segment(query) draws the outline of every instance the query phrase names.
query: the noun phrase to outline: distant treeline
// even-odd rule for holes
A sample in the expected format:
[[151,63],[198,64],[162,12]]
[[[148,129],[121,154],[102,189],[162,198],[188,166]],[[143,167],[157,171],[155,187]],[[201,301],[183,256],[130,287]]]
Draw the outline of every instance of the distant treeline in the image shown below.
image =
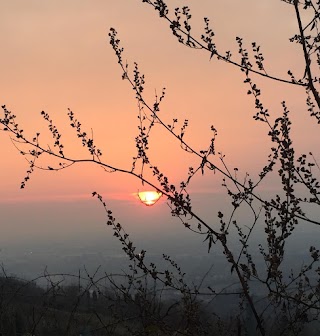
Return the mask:
[[[133,293],[130,286],[121,285],[117,288],[111,285],[107,288],[93,282],[88,287],[78,283],[64,285],[65,279],[58,281],[48,281],[47,289],[39,286],[33,281],[27,281],[3,275],[0,279],[0,336],[63,336],[89,336],[112,335],[116,336],[127,335],[190,335],[194,336],[211,335],[227,336],[255,335],[254,320],[250,311],[241,300],[240,296],[232,293],[225,293],[217,296],[211,301],[186,295],[165,300],[161,300],[161,295],[153,288],[141,287]],[[270,335],[290,335],[281,331],[286,329],[287,320],[285,316],[277,316],[276,323],[270,325]],[[319,324],[310,324],[301,328],[299,335],[319,335]],[[259,297],[261,308],[265,305]]]

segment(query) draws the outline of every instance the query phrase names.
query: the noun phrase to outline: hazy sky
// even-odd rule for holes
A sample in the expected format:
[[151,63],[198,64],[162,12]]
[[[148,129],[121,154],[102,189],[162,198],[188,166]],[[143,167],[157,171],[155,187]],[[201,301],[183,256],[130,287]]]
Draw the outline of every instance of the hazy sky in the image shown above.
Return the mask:
[[[247,87],[243,84],[244,76],[238,69],[215,60],[209,61],[209,55],[201,51],[191,50],[177,43],[165,21],[160,19],[154,10],[139,0],[28,0],[0,0],[0,42],[1,46],[0,67],[0,102],[17,115],[17,121],[30,137],[40,130],[42,142],[51,143],[47,127],[39,114],[43,109],[50,114],[63,136],[66,154],[76,158],[88,157],[72,129],[68,126],[67,107],[72,109],[87,131],[93,129],[96,142],[104,154],[102,158],[105,162],[129,169],[135,152],[134,139],[137,133],[137,107],[133,92],[127,82],[121,80],[121,71],[108,40],[109,27],[117,28],[131,70],[134,61],[138,62],[141,70],[146,76],[146,97],[152,104],[155,90],[160,93],[163,86],[168,91],[160,114],[168,124],[176,117],[182,123],[185,118],[189,120],[190,126],[186,137],[196,149],[206,148],[211,137],[210,124],[218,128],[217,150],[223,152],[231,169],[238,167],[243,177],[246,170],[255,177],[268,158],[270,143],[265,125],[255,122],[252,117],[255,113],[252,97],[246,95]],[[104,232],[102,208],[89,196],[92,191],[100,192],[118,211],[118,215],[130,226],[139,227],[151,235],[163,224],[166,230],[171,219],[163,202],[152,208],[143,208],[132,194],[142,187],[140,182],[122,174],[108,174],[88,163],[59,172],[35,171],[25,190],[18,189],[28,167],[24,158],[13,148],[7,134],[1,133],[0,197],[2,241],[13,241],[52,235],[58,237],[63,230],[69,235]],[[169,0],[171,9],[187,3],[192,11],[195,34],[201,34],[204,16],[210,17],[216,36],[216,44],[221,51],[230,50],[238,60],[235,36],[242,36],[248,48],[253,40],[262,45],[266,69],[272,75],[286,78],[288,69],[296,70],[299,77],[304,70],[300,46],[289,43],[288,38],[297,32],[293,7],[277,0],[223,0],[179,1]],[[274,119],[282,113],[280,102],[286,99],[292,114],[295,139],[299,141],[298,150],[312,150],[316,132],[313,123],[305,122],[304,95],[299,93],[302,89],[257,78],[263,94],[262,98]],[[176,184],[186,178],[188,166],[198,163],[189,155],[179,150],[179,145],[158,127],[150,140],[150,158]],[[223,204],[222,197],[221,176],[208,174],[203,178],[196,178],[190,190],[195,193],[197,203],[206,218],[212,218]],[[214,200],[211,206],[200,207],[208,198]],[[261,190],[272,190],[275,186],[272,181]]]

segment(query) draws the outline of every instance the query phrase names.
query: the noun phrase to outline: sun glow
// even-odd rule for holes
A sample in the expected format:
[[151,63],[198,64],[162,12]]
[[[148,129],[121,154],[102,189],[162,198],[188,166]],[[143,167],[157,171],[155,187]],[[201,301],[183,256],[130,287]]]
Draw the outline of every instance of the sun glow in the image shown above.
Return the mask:
[[155,191],[141,191],[143,192],[138,192],[138,196],[141,202],[146,205],[148,206],[152,206],[153,205],[161,198],[162,194],[161,192]]

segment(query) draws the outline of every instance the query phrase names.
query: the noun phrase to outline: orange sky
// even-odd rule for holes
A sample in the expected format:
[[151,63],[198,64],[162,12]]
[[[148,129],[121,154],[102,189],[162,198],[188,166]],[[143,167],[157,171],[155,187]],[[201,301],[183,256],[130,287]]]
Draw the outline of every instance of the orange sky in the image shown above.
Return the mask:
[[[168,92],[160,113],[168,124],[174,118],[189,119],[190,125],[187,138],[196,149],[205,148],[209,142],[211,123],[218,129],[217,150],[224,152],[231,168],[237,166],[242,172],[249,171],[254,177],[266,161],[270,143],[265,126],[253,121],[254,103],[251,97],[245,94],[248,88],[243,84],[244,76],[238,69],[215,60],[209,61],[209,55],[200,51],[191,50],[178,44],[164,21],[148,6],[141,1],[115,0],[58,0],[54,1],[34,0],[26,1],[0,1],[0,42],[1,46],[0,79],[0,101],[16,114],[22,128],[31,136],[40,130],[44,143],[49,142],[47,127],[40,115],[41,110],[48,112],[55,121],[65,140],[66,153],[73,157],[84,158],[89,157],[68,125],[67,108],[71,108],[88,132],[93,127],[96,142],[104,154],[102,160],[120,167],[129,168],[131,159],[135,154],[134,138],[137,133],[137,107],[132,90],[126,82],[121,80],[121,72],[112,49],[108,42],[109,27],[117,28],[129,65],[137,61],[146,77],[146,98],[152,103],[154,92],[166,87]],[[299,74],[304,71],[300,47],[289,43],[288,38],[296,32],[296,26],[293,7],[277,0],[258,1],[254,0],[204,0],[197,2],[189,0],[182,3],[190,5],[193,15],[194,32],[201,33],[203,15],[211,18],[216,35],[216,43],[220,50],[230,50],[237,57],[236,35],[244,37],[248,46],[253,40],[262,45],[267,70],[274,76],[285,77],[288,69],[297,70]],[[119,174],[107,174],[96,167],[87,164],[57,173],[38,171],[34,173],[25,190],[20,190],[19,186],[27,168],[25,160],[14,149],[5,133],[1,133],[0,203],[27,201],[36,202],[81,199],[95,190],[109,198],[130,200],[133,193],[142,188],[140,182],[130,177]],[[304,96],[301,89],[266,80],[256,79],[263,92],[262,98],[274,119],[281,114],[281,100],[287,100],[295,124],[293,128],[299,143],[298,149],[310,151],[315,140],[315,124],[305,120]],[[179,146],[162,129],[156,129],[150,142],[150,154],[154,164],[158,166],[176,183],[186,178],[188,166],[198,163],[191,156],[180,151]],[[191,189],[197,192],[221,192],[221,177],[217,174],[195,179]],[[182,2],[170,0],[173,9]]]

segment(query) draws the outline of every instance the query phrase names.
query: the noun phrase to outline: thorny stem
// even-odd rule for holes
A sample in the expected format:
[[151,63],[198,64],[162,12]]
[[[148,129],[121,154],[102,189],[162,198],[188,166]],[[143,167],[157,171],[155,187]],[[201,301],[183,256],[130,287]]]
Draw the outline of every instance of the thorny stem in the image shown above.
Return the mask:
[[[288,84],[297,85],[305,87],[308,85],[304,83],[294,82],[277,77],[272,76],[262,72],[249,68],[246,67],[220,54],[216,51],[215,50],[214,55],[216,55],[218,60],[222,60],[225,62],[242,69],[266,78]],[[197,49],[202,49],[208,51],[212,54],[212,50],[211,50],[206,46],[200,42],[195,38],[179,27],[176,28],[183,34],[183,35],[188,36],[189,39],[197,45],[200,47]],[[171,24],[173,24],[173,21],[166,15],[160,16],[165,19]],[[144,1],[148,4],[154,7],[156,11],[156,6],[150,1]]]
[[[241,268],[235,260],[232,253],[228,247],[225,234],[221,234],[214,230],[190,209],[185,209],[192,217],[196,219],[213,235],[219,240],[223,247],[225,255],[235,270],[239,279],[245,296],[251,308],[257,322],[261,334],[265,336],[265,331],[262,325],[262,321],[256,310],[249,291],[247,281],[241,272]],[[310,65],[310,59],[308,54],[299,11],[298,6],[298,1],[294,0],[294,4],[298,22],[306,66],[306,71],[308,79],[308,84],[300,83],[295,83],[268,75],[248,68],[232,61],[229,59],[216,53],[217,58],[246,70],[271,79],[295,85],[306,86],[311,90],[318,105],[320,108],[320,101],[319,94],[315,88],[313,83]],[[98,164],[102,167],[134,176],[157,190],[162,192],[172,203],[177,203],[175,197],[164,191],[152,183],[146,180],[143,176],[132,171],[111,166],[102,162],[94,157],[91,159],[73,159],[60,154],[55,153],[29,141],[26,138],[19,136],[25,143],[35,147],[45,153],[66,161],[71,162],[71,164],[83,162],[89,162]],[[217,167],[208,160],[206,155],[199,153],[190,146],[159,118],[155,111],[145,102],[140,93],[136,90],[139,99],[150,111],[156,120],[176,138],[192,153],[205,160],[206,164],[209,165],[221,173],[235,184],[239,191],[239,186],[245,190],[255,198],[264,204],[267,204],[261,198],[253,193],[253,188],[250,190],[236,179],[232,177],[231,173],[226,168],[226,172]],[[319,225],[320,223],[309,219],[302,216],[296,215],[297,218]],[[188,36],[203,49],[210,51],[210,49],[193,38],[194,37]],[[15,130],[6,125],[10,132],[17,135]],[[134,84],[127,75],[126,78],[135,89]],[[166,16],[164,16],[171,24],[173,22]],[[179,28],[180,32],[186,35],[188,34]],[[126,71],[120,62],[122,69]],[[147,2],[153,6],[155,5],[150,2]],[[289,179],[290,182],[290,174]]]
[[[249,293],[247,284],[240,271],[240,268],[235,260],[234,261],[233,255],[227,245],[226,236],[223,234],[221,234],[214,230],[202,219],[190,209],[188,209],[189,214],[203,225],[209,232],[215,236],[218,241],[220,241],[224,249],[226,255],[229,261],[235,269],[238,276],[246,298],[254,314],[257,321],[258,326],[263,336],[265,335],[264,329],[251,297]],[[72,163],[79,163],[88,162],[95,163],[105,168],[124,173],[134,176],[150,186],[155,189],[162,192],[168,199],[174,203],[176,201],[174,197],[164,191],[160,190],[156,185],[147,180],[142,176],[132,171],[127,170],[111,166],[95,159],[75,159],[69,158],[53,152],[41,147],[39,144],[35,144],[31,142],[23,136],[20,135],[20,139],[24,141],[27,144],[31,145],[44,152],[60,159],[68,161]],[[16,132],[7,125],[6,126],[12,133],[16,134]]]
[[257,324],[262,336],[266,335],[265,334],[265,331],[262,322],[261,318],[258,314],[257,309],[256,311],[255,305],[249,292],[248,285],[246,281],[240,271],[240,269],[237,262],[235,261],[231,252],[227,246],[225,240],[220,242],[222,243],[226,255],[229,262],[233,265],[239,279],[245,296],[248,301],[250,307],[255,317]]
[[298,23],[301,39],[305,61],[306,67],[306,71],[308,82],[308,88],[310,88],[316,101],[319,108],[320,108],[320,99],[318,91],[315,88],[313,83],[313,79],[310,66],[311,62],[310,58],[307,51],[304,33],[304,30],[302,26],[301,18],[298,6],[298,0],[294,0],[294,5]]
[[[236,261],[235,261],[232,253],[227,245],[226,235],[218,233],[209,226],[198,216],[191,210],[188,212],[195,218],[204,226],[206,227],[211,234],[213,234],[222,245],[224,250],[224,253],[227,259],[231,264],[233,269],[235,269],[241,285],[244,295],[248,301],[250,307],[255,317],[257,324],[262,336],[265,336],[265,331],[262,322],[261,318],[259,316],[254,303],[250,294],[249,291],[248,285],[243,275],[241,274],[240,267]],[[102,203],[106,211],[106,204],[102,201],[102,197],[98,194],[98,198]],[[164,193],[170,200],[174,201],[173,197],[164,192]],[[138,260],[141,262],[144,269],[148,269],[142,260]],[[147,183],[152,187],[156,188],[151,182],[145,181]],[[163,280],[159,278],[158,279],[163,282]],[[132,174],[136,176],[135,172]],[[127,247],[129,245],[125,243]],[[143,179],[142,177],[139,178]]]
[[[205,157],[188,144],[169,127],[162,120],[149,104],[145,101],[140,92],[136,89],[134,84],[131,79],[127,74],[127,70],[125,68],[122,63],[119,63],[122,69],[126,75],[125,78],[135,90],[139,100],[152,114],[161,125],[181,143],[185,147],[187,151],[198,156],[202,161]],[[227,172],[227,173],[218,167],[206,158],[206,163],[210,166],[232,181],[237,187],[241,187],[245,190],[257,200],[263,204],[267,203],[259,196],[252,192],[254,190],[250,190],[243,184],[236,179],[232,177],[232,175]],[[302,220],[309,222],[313,224],[320,225],[320,222],[296,214],[296,217]],[[278,210],[274,204],[267,204]],[[157,188],[157,190],[162,191]]]

